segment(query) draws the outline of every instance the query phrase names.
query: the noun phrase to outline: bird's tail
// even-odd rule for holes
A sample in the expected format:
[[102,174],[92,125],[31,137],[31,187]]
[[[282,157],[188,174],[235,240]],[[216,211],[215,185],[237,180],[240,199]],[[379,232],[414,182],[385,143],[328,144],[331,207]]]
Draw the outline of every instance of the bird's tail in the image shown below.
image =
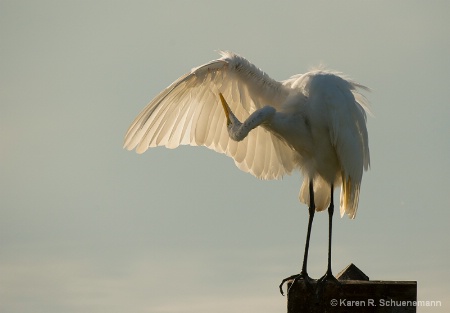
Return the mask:
[[[359,199],[360,187],[360,183],[355,183],[350,176],[346,176],[342,172],[342,184],[340,198],[340,214],[342,218],[346,214],[350,217],[348,218],[354,219],[356,215]],[[328,183],[320,177],[316,177],[313,182],[314,196],[316,211],[321,211],[327,209],[330,203],[330,187]],[[309,179],[305,178],[302,185],[299,196],[300,201],[310,206],[309,183]]]
[[360,188],[360,184],[352,182],[351,176],[346,176],[342,173],[342,185],[340,199],[340,213],[342,218],[346,214],[352,219],[354,219],[356,215],[359,199]]

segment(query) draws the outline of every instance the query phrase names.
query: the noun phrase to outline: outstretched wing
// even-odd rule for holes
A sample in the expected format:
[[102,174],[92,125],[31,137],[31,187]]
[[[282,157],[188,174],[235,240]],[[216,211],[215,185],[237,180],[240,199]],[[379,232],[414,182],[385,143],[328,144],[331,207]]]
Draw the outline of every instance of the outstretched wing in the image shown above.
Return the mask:
[[222,57],[194,69],[174,82],[151,101],[136,118],[126,133],[124,147],[129,150],[135,149],[139,154],[144,152],[150,147],[163,146],[174,148],[180,145],[205,146],[220,153],[224,153],[233,158],[238,168],[255,176],[262,179],[276,179],[290,172],[296,167],[293,150],[275,136],[261,127],[257,127],[241,142],[232,141],[229,137],[226,125],[226,118],[218,97],[219,91],[226,98],[232,110],[238,119],[245,120],[251,113],[265,105],[270,105],[276,108],[284,101],[288,92],[282,84],[272,79],[266,74],[245,59],[230,52],[221,52]]

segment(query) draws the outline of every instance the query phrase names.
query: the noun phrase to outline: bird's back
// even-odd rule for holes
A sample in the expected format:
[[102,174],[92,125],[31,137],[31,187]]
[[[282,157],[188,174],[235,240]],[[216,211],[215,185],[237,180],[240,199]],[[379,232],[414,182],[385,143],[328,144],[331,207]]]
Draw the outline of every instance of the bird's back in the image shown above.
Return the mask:
[[[301,136],[301,142],[297,142],[291,145],[302,154],[300,164],[305,177],[300,194],[300,201],[309,204],[309,191],[308,186],[310,179],[313,179],[316,209],[323,210],[327,208],[330,202],[329,186],[333,183],[336,187],[342,184],[340,205],[341,217],[345,212],[351,218],[355,217],[358,204],[360,186],[362,177],[363,169],[367,170],[370,162],[366,121],[367,104],[364,97],[357,90],[367,88],[343,77],[340,74],[321,70],[315,70],[302,75],[297,75],[283,82],[286,87],[291,89],[293,93],[301,93],[304,97],[299,108],[303,123],[309,137]],[[286,110],[292,112],[292,107],[296,103],[287,103]],[[308,147],[305,152],[305,145]]]

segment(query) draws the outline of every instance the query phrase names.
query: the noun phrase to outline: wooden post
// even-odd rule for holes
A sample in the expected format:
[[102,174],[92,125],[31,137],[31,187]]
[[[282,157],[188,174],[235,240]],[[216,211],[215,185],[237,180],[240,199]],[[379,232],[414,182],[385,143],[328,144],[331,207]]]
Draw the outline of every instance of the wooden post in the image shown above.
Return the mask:
[[302,280],[297,281],[291,289],[292,282],[288,282],[288,288],[291,288],[289,292],[287,302],[287,313],[348,313],[352,312],[365,313],[411,313],[416,312],[417,290],[417,282],[413,281],[369,281],[367,276],[363,273],[355,266],[352,263],[337,276],[340,284],[332,282],[326,282],[323,287],[318,289],[316,281],[312,282],[311,287]]

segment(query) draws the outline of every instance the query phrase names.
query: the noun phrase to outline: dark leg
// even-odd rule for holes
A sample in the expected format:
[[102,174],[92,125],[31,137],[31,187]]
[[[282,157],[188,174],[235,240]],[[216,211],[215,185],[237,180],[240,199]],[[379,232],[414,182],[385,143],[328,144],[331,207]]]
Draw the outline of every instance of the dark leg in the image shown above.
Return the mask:
[[332,221],[334,210],[334,205],[333,194],[334,188],[332,184],[331,187],[331,199],[330,204],[328,208],[329,222],[329,230],[328,251],[328,265],[326,274],[319,279],[317,283],[323,283],[327,281],[331,281],[336,282],[338,283],[337,279],[333,276],[331,268],[331,256],[332,234]]
[[310,238],[313,220],[315,212],[315,207],[313,191],[313,186],[312,179],[309,185],[310,198],[309,215],[307,234],[306,242],[305,247],[303,263],[302,268],[301,275],[306,275],[304,276],[308,277],[307,270],[307,265],[309,249]]
[[[311,231],[314,216],[315,212],[315,205],[314,198],[313,183],[312,178],[309,184],[310,203],[309,208],[309,217],[307,233],[305,248],[303,262],[302,269],[300,274],[293,275],[282,280],[282,281],[279,287],[280,289],[280,294],[284,295],[282,287],[285,282],[293,279],[291,287],[295,284],[297,280],[302,279],[306,281],[304,282],[310,283],[311,279],[307,273],[307,265],[309,246]],[[289,293],[290,288],[287,292]]]

